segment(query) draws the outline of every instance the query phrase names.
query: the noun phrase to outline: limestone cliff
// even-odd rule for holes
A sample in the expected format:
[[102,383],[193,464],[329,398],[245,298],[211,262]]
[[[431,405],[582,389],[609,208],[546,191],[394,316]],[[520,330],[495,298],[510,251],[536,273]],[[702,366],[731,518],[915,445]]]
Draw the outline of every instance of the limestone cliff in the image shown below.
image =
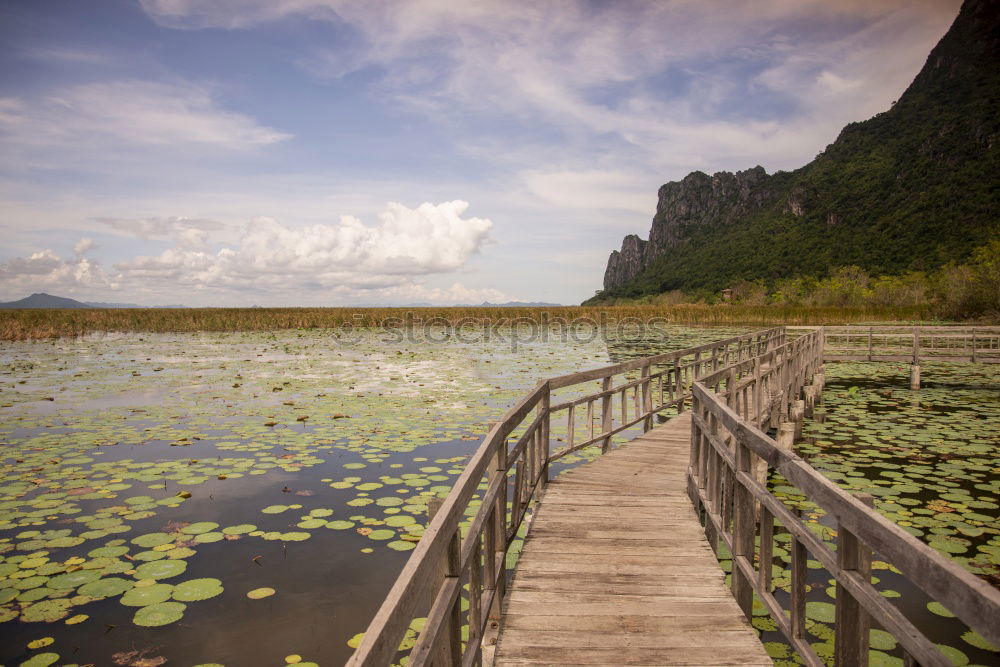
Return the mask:
[[604,289],[612,289],[629,281],[638,275],[666,250],[683,243],[691,232],[699,228],[719,224],[730,224],[744,215],[773,201],[776,193],[770,185],[770,178],[761,166],[735,173],[719,172],[711,176],[701,172],[693,172],[680,181],[665,184],[658,190],[658,202],[647,242],[634,235],[625,236],[621,250],[612,252],[604,277]]
[[656,293],[674,289],[717,291],[740,279],[769,281],[792,275],[822,275],[838,266],[857,265],[876,274],[932,269],[950,261],[963,261],[972,250],[1000,233],[1000,141],[1000,0],[966,0],[951,28],[932,51],[919,74],[891,108],[866,121],[849,124],[815,160],[797,170],[768,175],[761,166],[734,173],[691,173],[680,181],[662,185],[647,242],[632,234],[625,238],[621,250],[611,253],[604,276],[604,293],[591,301]]

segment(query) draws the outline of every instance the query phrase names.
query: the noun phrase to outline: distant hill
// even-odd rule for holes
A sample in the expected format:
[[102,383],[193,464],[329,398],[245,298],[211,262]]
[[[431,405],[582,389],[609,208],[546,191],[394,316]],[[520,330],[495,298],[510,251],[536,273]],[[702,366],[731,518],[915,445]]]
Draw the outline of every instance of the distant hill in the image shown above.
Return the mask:
[[94,306],[73,299],[55,296],[44,293],[35,293],[20,300],[9,302],[0,302],[0,309],[80,309],[93,308]]
[[187,308],[183,305],[145,306],[129,303],[82,302],[74,299],[56,296],[45,293],[36,293],[19,300],[10,302],[0,302],[0,309],[61,309],[66,308],[81,309],[85,308],[106,309],[175,308]]
[[604,290],[586,304],[678,290],[717,292],[741,280],[774,280],[798,276],[822,277],[841,266],[856,265],[875,275],[934,270],[950,261],[965,261],[972,251],[1000,233],[1000,0],[966,0],[952,26],[931,52],[922,70],[889,110],[863,122],[850,123],[815,160],[795,171],[767,174],[761,166],[735,173],[693,174],[659,188],[657,208],[647,241],[631,234],[625,238],[621,250],[612,252],[605,270]]

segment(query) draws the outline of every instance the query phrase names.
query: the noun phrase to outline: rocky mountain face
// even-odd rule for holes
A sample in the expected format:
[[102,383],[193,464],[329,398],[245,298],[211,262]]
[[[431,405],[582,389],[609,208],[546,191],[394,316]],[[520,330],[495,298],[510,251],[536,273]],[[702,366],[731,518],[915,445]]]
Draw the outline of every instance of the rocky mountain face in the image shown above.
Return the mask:
[[836,267],[854,264],[874,273],[899,273],[910,270],[929,270],[950,261],[963,261],[973,249],[1000,233],[1000,163],[997,146],[1000,123],[1000,0],[966,0],[951,28],[932,51],[920,73],[891,109],[866,121],[849,124],[815,160],[795,171],[768,175],[762,167],[710,175],[698,172],[662,186],[647,242],[635,235],[625,237],[621,250],[612,252],[604,276],[604,292],[590,302],[681,289],[719,290],[740,279],[768,281],[792,275],[823,275]]
[[604,277],[604,289],[609,290],[625,283],[637,276],[667,250],[683,243],[692,231],[717,223],[732,224],[748,213],[761,208],[772,201],[778,194],[764,168],[757,166],[748,170],[734,173],[720,172],[710,176],[702,172],[693,172],[680,181],[667,183],[659,188],[657,208],[647,242],[635,235],[625,236],[621,250],[612,252]]

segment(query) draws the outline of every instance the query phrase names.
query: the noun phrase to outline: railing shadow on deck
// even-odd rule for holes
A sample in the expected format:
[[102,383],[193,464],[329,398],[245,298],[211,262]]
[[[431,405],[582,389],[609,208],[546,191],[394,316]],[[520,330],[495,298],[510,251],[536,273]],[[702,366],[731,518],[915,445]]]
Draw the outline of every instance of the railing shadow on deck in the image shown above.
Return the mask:
[[[808,666],[824,665],[808,642],[805,629],[806,561],[812,557],[836,580],[834,636],[834,665],[863,666],[868,664],[870,623],[872,619],[904,647],[904,665],[947,666],[952,664],[914,624],[872,585],[871,564],[874,555],[901,571],[910,581],[995,645],[1000,645],[1000,592],[876,512],[870,494],[849,495],[792,452],[789,441],[783,447],[761,430],[760,398],[773,390],[772,372],[760,374],[760,363],[742,363],[698,380],[693,387],[691,460],[688,472],[688,492],[704,519],[706,535],[716,551],[722,542],[732,554],[732,591],[748,619],[755,592],[783,635]],[[837,523],[836,550],[831,549],[807,527],[801,517],[767,489],[767,468],[776,471]],[[802,346],[778,373],[783,391],[799,392],[809,387],[810,371],[823,362],[823,329],[815,330],[790,344],[814,337],[813,343]],[[774,536],[779,526],[791,535],[790,609],[784,609],[775,596],[772,575]]]
[[[532,505],[541,495],[548,480],[548,464],[583,448],[598,444],[607,452],[614,436],[636,426],[649,431],[655,416],[668,410],[682,411],[692,397],[691,388],[698,377],[750,360],[787,344],[785,329],[778,327],[682,350],[543,380],[493,425],[435,514],[347,665],[384,667],[396,660],[400,643],[415,616],[427,619],[409,655],[408,665],[482,665],[484,645],[494,640],[506,587],[506,558]],[[566,436],[559,451],[552,451],[551,420],[566,419]],[[471,514],[471,523],[464,532],[459,526]],[[462,611],[462,595],[467,595],[468,610]],[[468,626],[468,635],[463,643],[462,625]]]

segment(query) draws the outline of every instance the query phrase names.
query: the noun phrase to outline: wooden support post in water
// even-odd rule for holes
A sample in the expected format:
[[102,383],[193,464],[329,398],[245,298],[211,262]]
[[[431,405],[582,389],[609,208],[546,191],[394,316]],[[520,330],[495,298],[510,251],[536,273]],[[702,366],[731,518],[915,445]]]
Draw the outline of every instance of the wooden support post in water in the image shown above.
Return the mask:
[[794,405],[793,418],[793,422],[795,425],[795,437],[798,438],[801,436],[805,414],[805,401],[801,400],[797,400]]
[[920,353],[920,329],[915,327],[913,335],[913,347],[912,362],[910,370],[910,381],[911,389],[915,390],[920,389]]
[[[836,586],[835,617],[835,645],[834,649],[835,667],[868,667],[870,620],[867,612],[842,584],[838,582]],[[868,547],[842,525],[838,525],[837,548],[838,565],[843,570],[857,572],[865,581],[870,582],[872,554]],[[869,494],[856,494],[857,498],[870,508],[874,506],[874,497]]]
[[778,426],[778,432],[776,441],[779,447],[791,451],[793,450],[795,435],[795,427],[793,423],[789,422],[784,422]]
[[921,379],[920,366],[913,363],[910,367],[910,386],[912,390],[919,390],[921,387]]

